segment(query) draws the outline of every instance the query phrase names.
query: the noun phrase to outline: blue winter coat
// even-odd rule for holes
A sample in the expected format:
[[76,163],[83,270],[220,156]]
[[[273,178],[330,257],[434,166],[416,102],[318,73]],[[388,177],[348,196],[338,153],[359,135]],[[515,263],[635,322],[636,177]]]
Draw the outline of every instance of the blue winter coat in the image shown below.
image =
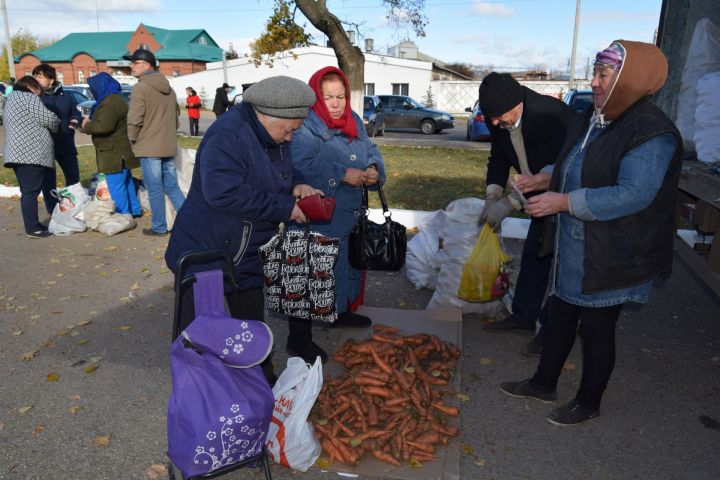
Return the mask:
[[[262,287],[264,282],[261,262],[257,250],[277,232],[279,223],[289,221],[296,200],[292,193],[294,186],[305,182],[301,174],[293,169],[289,145],[276,143],[258,120],[250,104],[240,103],[213,123],[206,133],[198,149],[191,185],[186,200],[177,215],[165,257],[168,267],[174,271],[179,257],[185,252],[218,249],[226,250],[232,260],[241,291]],[[206,265],[197,269],[217,268],[217,265]]]
[[62,85],[58,83],[52,87],[52,92],[45,91],[41,98],[45,107],[57,115],[60,120],[60,128],[58,132],[53,134],[54,151],[56,157],[67,155],[77,155],[74,137],[76,131],[68,127],[71,119],[75,119],[78,123],[78,128],[82,123],[82,116],[77,108],[77,104],[71,95],[63,92]]
[[336,197],[336,205],[332,221],[324,223],[313,223],[310,229],[324,235],[340,239],[339,255],[334,270],[336,282],[336,300],[339,314],[347,311],[348,305],[354,302],[360,293],[361,271],[355,269],[350,266],[348,256],[348,237],[356,223],[361,209],[362,189],[342,182],[348,168],[365,169],[374,163],[383,182],[386,176],[384,162],[376,145],[370,141],[361,118],[357,115],[353,114],[359,136],[351,142],[339,130],[329,129],[320,117],[311,111],[302,126],[294,135],[292,146],[292,156],[294,165],[303,175],[308,184],[323,191],[326,197]]

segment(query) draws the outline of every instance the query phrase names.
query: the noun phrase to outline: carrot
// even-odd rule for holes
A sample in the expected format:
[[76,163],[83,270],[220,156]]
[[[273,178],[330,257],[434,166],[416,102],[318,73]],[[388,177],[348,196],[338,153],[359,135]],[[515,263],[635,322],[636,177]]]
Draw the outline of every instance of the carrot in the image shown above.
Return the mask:
[[372,325],[372,329],[377,332],[388,334],[392,334],[396,333],[400,331],[400,329],[398,328],[376,323]]
[[355,437],[357,434],[345,425],[341,423],[336,419],[335,420],[341,430],[347,435],[351,437]]
[[391,344],[397,347],[404,347],[404,342],[401,338],[395,337],[391,337],[380,334],[372,334],[372,339],[379,342]]
[[446,405],[441,402],[436,402],[432,404],[432,407],[444,414],[451,416],[459,416],[459,411],[458,407]]
[[440,443],[447,444],[447,438],[437,432],[433,430],[428,430],[430,431],[425,432],[416,438],[414,442],[421,443],[436,444]]
[[398,435],[398,440],[397,440],[400,446],[401,453],[401,457],[404,461],[408,461],[410,457],[410,448],[409,446],[403,437],[399,434]]
[[377,396],[385,398],[389,398],[393,396],[393,392],[385,388],[381,387],[367,386],[362,388],[363,393],[371,395]]
[[341,405],[330,415],[326,418],[330,419],[346,411],[351,407],[350,403],[346,403]]
[[408,434],[416,429],[418,424],[416,420],[411,418],[403,428],[401,428],[401,433],[403,436],[407,436]]
[[459,432],[458,428],[456,427],[447,426],[443,426],[435,422],[432,423],[432,428],[436,431],[444,435],[452,436],[456,436]]
[[400,462],[399,462],[391,455],[387,453],[377,450],[373,450],[372,455],[377,459],[389,463],[398,467],[402,466]]
[[436,460],[436,457],[434,455],[425,453],[426,452],[418,451],[417,449],[413,452],[412,456],[416,461],[420,461],[431,462]]
[[432,335],[430,338],[431,341],[434,349],[438,352],[442,352],[442,346],[440,341],[437,335]]
[[362,441],[373,438],[377,438],[382,436],[388,433],[393,433],[392,431],[384,430],[369,430],[359,435],[358,434],[356,438]]
[[430,454],[434,454],[435,448],[432,444],[419,442],[408,440],[407,439],[407,444],[417,450]]
[[359,371],[358,376],[361,376],[373,378],[382,381],[386,383],[391,380],[391,375],[387,374],[386,372],[382,372],[377,370],[364,370],[360,372]]
[[410,401],[410,397],[400,397],[402,398],[398,398],[386,401],[385,404],[386,406],[391,407],[397,406]]
[[339,450],[329,439],[322,439],[322,445],[323,449],[330,455],[330,463],[332,464],[333,459],[337,459],[345,463],[347,463]]
[[353,379],[354,383],[359,386],[385,386],[386,382],[374,378],[363,376],[354,376]]
[[371,426],[376,426],[378,423],[378,414],[377,409],[373,400],[371,399],[370,398],[368,405],[368,424]]
[[372,347],[370,347],[370,352],[376,364],[380,369],[389,374],[392,375],[394,371],[385,361],[380,358],[380,357]]
[[364,356],[360,355],[356,355],[346,360],[345,365],[348,368],[366,363],[367,359]]
[[359,458],[356,452],[349,447],[345,444],[338,440],[330,436],[330,440],[335,447],[339,450],[342,456],[344,462],[350,465],[354,465],[358,462]]

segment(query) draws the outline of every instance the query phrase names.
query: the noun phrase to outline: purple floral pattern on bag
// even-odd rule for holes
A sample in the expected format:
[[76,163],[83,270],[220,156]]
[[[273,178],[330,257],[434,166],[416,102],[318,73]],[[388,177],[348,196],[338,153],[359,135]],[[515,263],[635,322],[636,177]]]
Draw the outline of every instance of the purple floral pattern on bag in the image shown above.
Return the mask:
[[[263,422],[258,422],[254,425],[250,425],[245,421],[245,417],[239,413],[240,405],[234,404],[230,406],[231,415],[227,417],[223,416],[218,418],[219,426],[217,430],[209,430],[206,437],[209,442],[205,445],[196,446],[194,461],[195,465],[209,466],[207,471],[211,472],[226,465],[231,464],[255,456],[261,452],[266,434],[263,428]],[[219,449],[216,440],[220,440]]]

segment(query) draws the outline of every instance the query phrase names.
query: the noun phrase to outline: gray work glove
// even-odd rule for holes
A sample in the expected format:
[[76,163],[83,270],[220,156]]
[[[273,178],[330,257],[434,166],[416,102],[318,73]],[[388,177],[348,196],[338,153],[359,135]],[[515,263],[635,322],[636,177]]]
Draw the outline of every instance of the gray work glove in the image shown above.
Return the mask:
[[485,224],[487,220],[488,214],[492,206],[499,202],[501,197],[494,195],[487,195],[485,200],[484,207],[481,213],[477,224],[481,227]]
[[496,233],[500,228],[503,220],[515,210],[517,209],[513,204],[508,196],[506,196],[495,202],[488,208],[486,208],[487,212],[485,217],[485,221]]

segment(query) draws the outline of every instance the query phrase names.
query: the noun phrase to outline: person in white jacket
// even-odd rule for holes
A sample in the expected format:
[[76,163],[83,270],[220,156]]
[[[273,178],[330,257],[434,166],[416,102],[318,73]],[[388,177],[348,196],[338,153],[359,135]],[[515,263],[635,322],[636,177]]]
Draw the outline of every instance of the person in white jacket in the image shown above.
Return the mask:
[[31,238],[44,238],[52,235],[39,221],[37,198],[45,183],[51,181],[55,166],[52,132],[57,132],[60,124],[59,118],[44,106],[40,99],[42,88],[36,79],[29,75],[19,79],[15,84],[14,89],[6,100],[4,116],[6,138],[3,153],[4,166],[14,170],[21,192],[21,208],[26,235]]

